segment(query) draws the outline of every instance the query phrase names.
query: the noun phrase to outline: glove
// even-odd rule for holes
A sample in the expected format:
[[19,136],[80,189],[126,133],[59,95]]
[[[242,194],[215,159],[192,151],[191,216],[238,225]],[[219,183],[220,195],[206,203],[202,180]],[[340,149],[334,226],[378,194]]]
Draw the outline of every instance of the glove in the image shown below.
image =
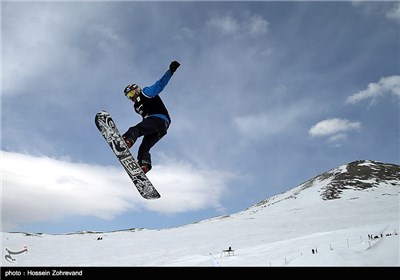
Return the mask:
[[176,61],[174,61],[172,62],[171,63],[169,67],[169,71],[170,70],[173,75],[174,73],[180,65],[181,64]]

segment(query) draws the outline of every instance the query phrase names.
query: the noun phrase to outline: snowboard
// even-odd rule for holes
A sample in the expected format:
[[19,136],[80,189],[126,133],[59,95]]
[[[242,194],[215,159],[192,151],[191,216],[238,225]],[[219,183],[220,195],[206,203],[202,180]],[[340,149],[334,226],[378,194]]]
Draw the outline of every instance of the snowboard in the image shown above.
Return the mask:
[[157,199],[161,196],[148,178],[142,170],[136,160],[132,155],[110,114],[103,110],[96,114],[95,119],[95,123],[98,129],[108,144],[111,148],[118,160],[122,165],[134,184],[142,197],[146,199]]

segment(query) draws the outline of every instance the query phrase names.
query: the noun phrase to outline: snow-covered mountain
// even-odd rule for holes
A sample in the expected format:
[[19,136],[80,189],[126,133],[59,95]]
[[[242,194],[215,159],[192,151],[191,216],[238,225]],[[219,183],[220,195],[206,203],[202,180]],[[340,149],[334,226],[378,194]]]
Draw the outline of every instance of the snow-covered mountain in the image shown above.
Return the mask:
[[[399,210],[400,165],[370,161],[356,161],[335,168],[313,178],[288,191],[269,198],[238,213],[216,217],[183,226],[157,230],[133,229],[110,232],[85,232],[57,235],[22,233],[2,233],[3,253],[2,266],[199,266],[372,266],[399,266]],[[14,252],[23,250],[23,248],[29,249],[22,254],[13,255],[14,261],[5,257],[9,251]],[[231,246],[233,255],[229,255],[225,252]]]

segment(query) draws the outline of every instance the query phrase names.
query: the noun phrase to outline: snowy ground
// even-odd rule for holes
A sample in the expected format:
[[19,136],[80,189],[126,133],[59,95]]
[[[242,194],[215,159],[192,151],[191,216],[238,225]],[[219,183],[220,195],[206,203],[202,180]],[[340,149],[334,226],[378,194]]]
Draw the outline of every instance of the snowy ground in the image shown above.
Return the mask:
[[[119,266],[138,267],[142,266],[199,267],[218,266],[222,267],[243,266],[265,266],[399,266],[399,211],[398,186],[390,184],[362,191],[346,190],[340,199],[330,200],[322,200],[319,195],[321,186],[304,189],[295,188],[236,214],[218,217],[179,227],[159,230],[136,229],[112,232],[86,232],[54,235],[17,233],[2,233],[2,266],[67,266],[71,267],[94,266]],[[8,251],[17,252],[27,248],[27,252],[12,255],[14,262],[6,257]],[[229,256],[224,253],[231,245],[234,255]]]

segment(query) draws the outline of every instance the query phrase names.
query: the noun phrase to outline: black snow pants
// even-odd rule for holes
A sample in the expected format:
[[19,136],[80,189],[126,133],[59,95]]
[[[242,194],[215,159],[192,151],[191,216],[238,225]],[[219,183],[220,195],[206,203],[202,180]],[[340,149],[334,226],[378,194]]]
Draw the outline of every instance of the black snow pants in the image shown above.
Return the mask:
[[146,117],[139,123],[134,126],[129,128],[123,136],[129,138],[135,143],[139,137],[144,136],[138,150],[137,158],[139,165],[145,164],[149,166],[149,171],[152,167],[150,150],[162,137],[166,135],[168,130],[169,124],[162,119],[158,117]]

